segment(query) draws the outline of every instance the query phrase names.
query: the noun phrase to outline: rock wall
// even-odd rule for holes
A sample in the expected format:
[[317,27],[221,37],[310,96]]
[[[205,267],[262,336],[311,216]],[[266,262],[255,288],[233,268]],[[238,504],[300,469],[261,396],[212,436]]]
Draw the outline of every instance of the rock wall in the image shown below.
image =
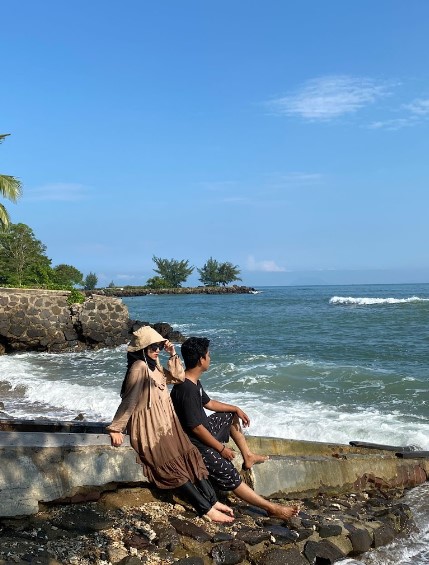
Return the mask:
[[119,298],[95,295],[87,297],[84,303],[69,305],[67,301],[70,291],[54,291],[34,289],[12,289],[0,288],[0,354],[26,350],[56,352],[72,351],[116,346],[126,342],[129,338],[128,333],[128,310]]

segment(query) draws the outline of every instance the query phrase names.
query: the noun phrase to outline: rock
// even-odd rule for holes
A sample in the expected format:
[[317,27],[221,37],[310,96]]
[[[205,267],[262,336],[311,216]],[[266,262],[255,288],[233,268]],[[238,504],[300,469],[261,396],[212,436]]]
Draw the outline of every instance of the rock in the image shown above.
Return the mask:
[[304,548],[304,554],[307,559],[311,564],[316,563],[323,563],[327,565],[344,558],[345,554],[327,540],[322,540],[321,542],[309,541],[306,544]]
[[214,546],[211,552],[214,565],[235,565],[240,563],[246,559],[247,551],[245,543],[240,540],[233,540],[235,541],[221,543]]
[[211,536],[204,530],[201,527],[197,526],[188,520],[182,520],[176,517],[172,516],[169,519],[171,524],[177,532],[181,535],[190,537],[200,542],[205,542],[211,540]]
[[387,524],[383,524],[379,529],[374,530],[374,548],[378,548],[378,547],[386,545],[394,539],[396,534],[393,528]]
[[113,521],[107,517],[102,513],[91,508],[76,505],[68,507],[66,511],[62,514],[61,518],[53,520],[53,524],[60,528],[82,534],[87,534],[100,531],[112,527]]
[[200,557],[186,557],[175,561],[175,565],[204,565],[204,560]]
[[259,558],[257,562],[258,565],[308,565],[308,562],[295,547],[290,549],[271,549],[267,551],[261,556]]
[[366,529],[358,528],[351,524],[345,524],[345,528],[347,529],[349,533],[348,535],[352,545],[352,554],[358,554],[366,552],[371,548],[372,542],[372,538]]
[[117,564],[118,563],[126,557],[127,557],[128,553],[126,549],[119,547],[110,547],[107,551],[108,560],[113,564]]
[[242,530],[237,533],[236,539],[241,540],[250,545],[255,545],[263,541],[270,539],[271,535],[269,531],[259,530],[255,530],[249,529],[251,530]]
[[298,539],[299,535],[297,532],[285,527],[273,525],[274,526],[266,526],[266,528],[272,535],[275,539],[277,544],[290,543],[295,541]]
[[319,526],[318,532],[321,538],[326,538],[328,537],[341,535],[342,531],[342,527],[340,525],[332,524],[323,524]]

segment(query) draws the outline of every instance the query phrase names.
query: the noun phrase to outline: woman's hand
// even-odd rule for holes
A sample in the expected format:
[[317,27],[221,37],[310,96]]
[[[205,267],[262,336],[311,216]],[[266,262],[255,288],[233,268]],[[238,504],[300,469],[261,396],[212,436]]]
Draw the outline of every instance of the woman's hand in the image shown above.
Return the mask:
[[117,447],[118,447],[123,443],[124,439],[124,434],[123,434],[120,432],[109,432],[109,434],[111,438],[111,442],[112,446]]
[[174,344],[168,340],[167,340],[164,345],[164,349],[168,354],[169,352],[170,357],[174,356],[176,353]]

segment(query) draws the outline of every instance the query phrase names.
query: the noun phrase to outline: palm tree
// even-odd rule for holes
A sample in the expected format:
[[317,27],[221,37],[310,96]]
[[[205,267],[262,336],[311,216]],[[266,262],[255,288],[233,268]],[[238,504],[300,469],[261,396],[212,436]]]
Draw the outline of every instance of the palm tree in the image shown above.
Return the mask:
[[[0,174],[0,195],[14,202],[20,197],[22,192],[21,187],[21,182],[13,176],[5,175]],[[7,228],[10,222],[10,218],[8,213],[5,207],[0,203],[0,229]],[[0,143],[2,143],[6,137],[11,134],[0,134]]]

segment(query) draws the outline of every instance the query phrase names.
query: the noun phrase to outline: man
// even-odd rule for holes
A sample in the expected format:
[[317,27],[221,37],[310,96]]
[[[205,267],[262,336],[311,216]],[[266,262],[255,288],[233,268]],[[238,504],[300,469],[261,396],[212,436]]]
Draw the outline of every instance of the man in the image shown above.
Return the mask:
[[[226,444],[231,436],[243,456],[243,469],[249,469],[256,463],[263,463],[268,457],[255,454],[250,451],[240,425],[240,419],[246,428],[250,425],[249,417],[238,407],[210,399],[200,383],[201,376],[210,366],[209,340],[205,338],[191,337],[182,344],[181,351],[185,366],[185,382],[174,385],[171,395],[175,410],[185,431],[201,453],[205,464],[209,472],[209,478],[220,490],[233,491],[235,495],[250,504],[262,508],[271,516],[287,520],[298,513],[298,506],[284,506],[270,502],[253,491],[248,485],[244,483],[232,462],[236,454]],[[204,408],[215,412],[209,416],[206,415]]]

